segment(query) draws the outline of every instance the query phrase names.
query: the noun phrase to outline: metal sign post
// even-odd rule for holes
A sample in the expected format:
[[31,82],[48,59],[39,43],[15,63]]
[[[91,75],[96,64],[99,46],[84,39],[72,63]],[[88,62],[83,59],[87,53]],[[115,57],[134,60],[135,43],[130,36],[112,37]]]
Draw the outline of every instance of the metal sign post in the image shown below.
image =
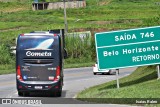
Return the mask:
[[157,70],[158,78],[156,79],[160,79],[160,66],[158,64],[157,66]]
[[119,89],[119,69],[116,69],[116,75],[117,85],[117,89]]

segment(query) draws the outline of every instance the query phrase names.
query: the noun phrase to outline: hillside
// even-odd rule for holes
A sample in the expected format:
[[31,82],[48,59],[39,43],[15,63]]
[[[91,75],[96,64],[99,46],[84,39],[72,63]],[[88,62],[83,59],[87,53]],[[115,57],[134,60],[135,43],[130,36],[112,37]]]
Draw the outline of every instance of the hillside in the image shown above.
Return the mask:
[[[155,3],[159,0],[99,0],[99,2],[96,1],[98,0],[87,0],[87,8],[73,9],[67,9],[67,16],[69,31],[70,32],[74,31],[74,30],[79,28],[88,29],[101,29],[107,31],[107,30],[122,29],[134,28],[139,27],[150,26],[159,25],[160,7],[160,5],[159,5]],[[18,33],[26,32],[34,30],[42,30],[53,29],[62,28],[64,27],[63,10],[52,10],[32,11],[31,8],[31,1],[29,2],[15,2],[7,3],[1,2],[0,5],[0,26],[1,36],[5,36],[5,38],[9,36],[9,39],[12,39],[16,37]],[[79,19],[79,21],[76,20]]]
[[[143,66],[145,67],[140,67],[137,69],[130,75],[126,77],[120,79],[120,87],[118,90],[116,87],[116,81],[113,81],[99,85],[86,89],[78,94],[77,97],[80,100],[91,102],[101,103],[118,104],[135,104],[141,106],[147,106],[151,107],[154,106],[158,107],[160,106],[159,103],[157,105],[158,100],[156,99],[159,98],[159,92],[160,86],[159,88],[160,82],[158,78],[157,80],[157,75],[156,66]],[[136,104],[136,101],[146,101],[146,99],[152,101],[156,101],[156,103],[155,104],[150,102]]]
[[[80,31],[88,31],[88,30],[92,31],[92,37],[94,33],[94,32],[107,31],[113,30],[124,29],[135,28],[140,27],[155,26],[160,24],[160,7],[159,3],[156,3],[160,0],[86,0],[87,2],[87,7],[85,8],[73,9],[67,9],[67,16],[69,32]],[[56,10],[45,10],[33,11],[31,10],[31,6],[32,0],[15,0],[12,2],[0,2],[0,48],[3,48],[0,50],[0,54],[5,53],[6,57],[1,56],[0,59],[0,65],[4,65],[5,64],[7,66],[13,64],[15,57],[9,54],[9,50],[6,46],[16,45],[15,44],[15,39],[18,35],[19,34],[32,31],[39,30],[57,29],[64,28],[64,20],[63,11],[62,9]],[[95,51],[93,50],[91,54],[95,54]],[[0,68],[1,69],[7,68],[7,67],[1,67]],[[91,57],[89,61],[93,61]],[[8,67],[12,68],[12,66]],[[94,47],[94,43],[93,46],[91,47]],[[8,49],[3,49],[6,48]],[[69,61],[72,62],[74,61]]]

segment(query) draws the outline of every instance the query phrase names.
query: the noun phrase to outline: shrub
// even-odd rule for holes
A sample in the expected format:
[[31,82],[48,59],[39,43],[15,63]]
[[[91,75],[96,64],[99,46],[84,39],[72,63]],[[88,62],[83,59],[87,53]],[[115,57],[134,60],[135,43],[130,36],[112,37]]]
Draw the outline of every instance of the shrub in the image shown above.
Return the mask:
[[0,65],[7,64],[12,64],[16,61],[13,60],[15,59],[14,56],[11,56],[9,46],[8,48],[5,44],[1,44],[0,47]]

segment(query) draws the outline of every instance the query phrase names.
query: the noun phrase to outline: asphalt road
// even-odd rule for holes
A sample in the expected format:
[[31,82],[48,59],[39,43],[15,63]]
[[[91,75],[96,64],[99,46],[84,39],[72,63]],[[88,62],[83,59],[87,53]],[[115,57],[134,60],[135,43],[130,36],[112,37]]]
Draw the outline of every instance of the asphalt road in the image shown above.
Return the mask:
[[[62,100],[62,102],[63,104],[66,102],[64,101],[70,101],[66,103],[71,103],[68,105],[68,107],[70,107],[74,105],[69,105],[73,103],[84,103],[86,102],[81,102],[70,98],[74,98],[77,94],[79,92],[89,87],[107,82],[113,80],[117,79],[114,71],[112,75],[93,75],[92,69],[91,67],[87,67],[85,68],[81,68],[65,69],[64,72],[64,85],[63,89],[62,96],[61,98],[57,98],[47,97],[41,96],[31,95],[31,97],[24,97],[27,98],[44,98],[48,100],[50,100],[57,99],[55,100],[59,105],[59,100],[61,103],[61,99],[68,99],[66,100]],[[17,93],[16,86],[15,74],[9,74],[7,75],[0,75],[0,98],[25,98],[23,97],[19,97]],[[120,69],[119,79],[120,78],[128,75],[136,69],[137,68],[129,68],[125,69]],[[44,106],[48,107],[49,106],[53,106],[53,104],[49,105],[26,105],[27,107],[30,106]],[[88,104],[87,102],[87,107],[94,107],[94,105],[92,104]],[[115,107],[115,105],[106,105],[108,106],[112,106]],[[5,106],[9,107],[9,105],[4,105],[1,106]],[[99,107],[103,107],[103,106],[104,105],[99,105]],[[20,106],[22,105],[17,105],[14,107]],[[63,107],[63,105],[59,106]],[[104,107],[107,107],[106,106],[105,104]],[[124,107],[127,107],[125,106],[121,105]],[[12,105],[10,105],[10,106],[14,106]],[[64,105],[64,106],[66,107],[66,105]],[[82,104],[78,104],[80,105]],[[78,106],[77,104],[76,106]],[[54,101],[53,102],[54,104]]]

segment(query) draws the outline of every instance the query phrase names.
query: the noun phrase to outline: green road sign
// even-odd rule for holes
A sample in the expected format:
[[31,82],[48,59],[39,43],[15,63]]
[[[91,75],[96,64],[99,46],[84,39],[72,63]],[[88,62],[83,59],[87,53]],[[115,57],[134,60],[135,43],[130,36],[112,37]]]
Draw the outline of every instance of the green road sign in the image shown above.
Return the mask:
[[130,67],[148,65],[159,64],[160,62],[160,26],[155,26],[157,27],[152,27],[133,29],[125,30],[108,32],[96,33],[95,36],[96,50],[97,54],[98,66],[100,70],[107,69],[113,69]]

